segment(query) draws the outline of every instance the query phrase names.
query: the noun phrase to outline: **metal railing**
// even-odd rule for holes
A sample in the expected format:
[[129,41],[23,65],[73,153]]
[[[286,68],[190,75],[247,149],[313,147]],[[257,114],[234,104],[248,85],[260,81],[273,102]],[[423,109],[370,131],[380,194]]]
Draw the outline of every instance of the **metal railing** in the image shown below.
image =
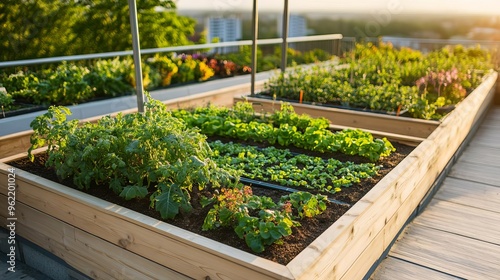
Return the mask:
[[[85,60],[116,57],[127,56],[133,56],[133,50],[129,50],[127,51],[123,51],[100,53],[78,55],[64,56],[45,58],[21,60],[0,62],[0,68],[33,65],[39,64],[54,63],[65,61],[70,61]],[[175,52],[197,50],[215,49],[225,47],[231,47],[248,46],[252,45],[252,40],[242,40],[244,41],[226,42],[214,43],[168,47],[161,48],[143,49],[141,51],[141,55],[150,54],[169,52]],[[288,43],[293,43],[319,41],[325,41],[340,40],[344,37],[340,34],[330,34],[326,35],[309,36],[297,37],[291,37],[287,39]],[[284,40],[281,38],[275,38],[271,39],[261,39],[257,41],[257,45],[266,45],[281,44]]]

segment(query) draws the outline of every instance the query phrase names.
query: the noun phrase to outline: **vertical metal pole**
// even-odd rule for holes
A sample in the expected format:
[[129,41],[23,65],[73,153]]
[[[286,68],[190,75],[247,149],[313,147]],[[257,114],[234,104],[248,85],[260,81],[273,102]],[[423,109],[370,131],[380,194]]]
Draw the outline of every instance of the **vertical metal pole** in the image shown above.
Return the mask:
[[281,67],[281,72],[284,73],[286,69],[287,61],[287,52],[288,44],[287,40],[288,36],[289,18],[289,15],[288,0],[284,0],[283,20],[282,21],[282,40],[283,38],[281,53],[281,64],[280,69]]
[[129,6],[130,18],[132,38],[135,73],[136,88],[137,100],[138,111],[142,113],[145,111],[144,102],[145,104],[145,98],[143,86],[142,73],[141,56],[140,51],[139,32],[138,28],[137,13],[136,0],[128,0]]
[[258,27],[258,0],[253,0],[252,21],[253,26],[252,29],[253,38],[252,39],[252,61],[251,82],[251,95],[255,95],[255,76],[257,69],[257,49]]
[[337,45],[337,52],[336,56],[339,57],[341,57],[342,47],[342,39],[337,39],[339,40],[333,40],[334,44],[336,41]]

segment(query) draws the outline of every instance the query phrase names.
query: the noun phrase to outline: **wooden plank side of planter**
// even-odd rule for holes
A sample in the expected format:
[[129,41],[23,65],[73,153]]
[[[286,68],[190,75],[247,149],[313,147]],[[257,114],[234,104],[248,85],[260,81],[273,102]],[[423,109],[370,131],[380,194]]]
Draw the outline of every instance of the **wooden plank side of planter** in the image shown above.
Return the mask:
[[[16,234],[21,236],[63,259],[71,266],[90,277],[94,279],[177,279],[181,280],[190,278],[126,250],[92,235],[22,203],[17,202],[15,213],[18,218],[16,222]],[[3,218],[7,218],[7,207],[1,207],[0,214]],[[1,194],[0,199],[7,201],[7,196]]]
[[[270,261],[181,229],[133,211],[50,181],[21,170],[16,170],[16,199],[20,202],[80,229],[148,259],[193,278],[198,279],[204,279],[208,276],[212,279],[293,279],[286,267]],[[0,193],[7,195],[7,173],[8,165],[0,163]]]
[[30,142],[30,137],[33,131],[26,131],[4,136],[0,136],[0,158],[4,158],[13,155],[21,153],[27,151],[31,145]]
[[487,108],[481,104],[490,104],[494,93],[493,85],[497,77],[496,73],[492,75],[452,112],[435,131],[392,171],[377,184],[370,192],[309,246],[287,265],[297,279],[355,279],[364,275],[387,247],[399,231],[415,208],[419,203],[464,139],[479,117]]
[[[304,113],[314,117],[324,117],[330,120],[332,124],[337,125],[367,129],[422,138],[428,137],[441,122],[428,120],[423,120],[405,117],[399,117],[381,114],[372,113],[343,109],[320,106],[316,106],[307,104],[293,103],[294,111],[300,114]],[[280,109],[280,102],[247,96],[240,98],[235,98],[235,102],[247,100],[252,103],[256,112],[272,112]]]

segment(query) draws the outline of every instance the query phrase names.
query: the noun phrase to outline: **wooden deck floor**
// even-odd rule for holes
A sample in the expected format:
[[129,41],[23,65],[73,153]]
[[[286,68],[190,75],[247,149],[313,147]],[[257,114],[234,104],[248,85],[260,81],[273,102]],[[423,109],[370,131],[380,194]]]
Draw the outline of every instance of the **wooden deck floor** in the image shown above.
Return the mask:
[[500,107],[496,106],[490,111],[473,138],[425,210],[409,224],[392,248],[387,258],[381,262],[371,279],[493,279],[500,279]]

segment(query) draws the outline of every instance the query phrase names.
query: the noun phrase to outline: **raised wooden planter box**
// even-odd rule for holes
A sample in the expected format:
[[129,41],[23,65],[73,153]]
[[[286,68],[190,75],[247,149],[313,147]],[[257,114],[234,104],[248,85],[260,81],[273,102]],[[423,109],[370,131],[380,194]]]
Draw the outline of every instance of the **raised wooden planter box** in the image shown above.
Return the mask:
[[[16,200],[17,233],[60,257],[76,268],[93,278],[182,279],[186,276],[199,279],[361,279],[389,245],[425,195],[469,132],[477,123],[493,99],[497,74],[494,73],[451,113],[442,122],[417,148],[344,215],[287,265],[278,264],[186,231],[119,206],[96,198],[20,170],[16,170]],[[8,165],[0,162],[0,193],[2,201],[6,201]],[[7,207],[0,207],[1,217],[7,217]]]
[[[297,103],[292,103],[296,113],[300,114],[304,113],[314,117],[324,117],[328,119],[335,125],[346,127],[351,127],[365,129],[387,133],[403,135],[420,138],[426,138],[440,125],[439,121],[417,119],[406,117],[396,116],[352,110],[335,108],[323,106],[319,106]],[[256,112],[272,112],[280,109],[281,102],[262,98],[258,98],[249,96],[239,97],[234,99],[234,103],[245,100],[252,103]]]

